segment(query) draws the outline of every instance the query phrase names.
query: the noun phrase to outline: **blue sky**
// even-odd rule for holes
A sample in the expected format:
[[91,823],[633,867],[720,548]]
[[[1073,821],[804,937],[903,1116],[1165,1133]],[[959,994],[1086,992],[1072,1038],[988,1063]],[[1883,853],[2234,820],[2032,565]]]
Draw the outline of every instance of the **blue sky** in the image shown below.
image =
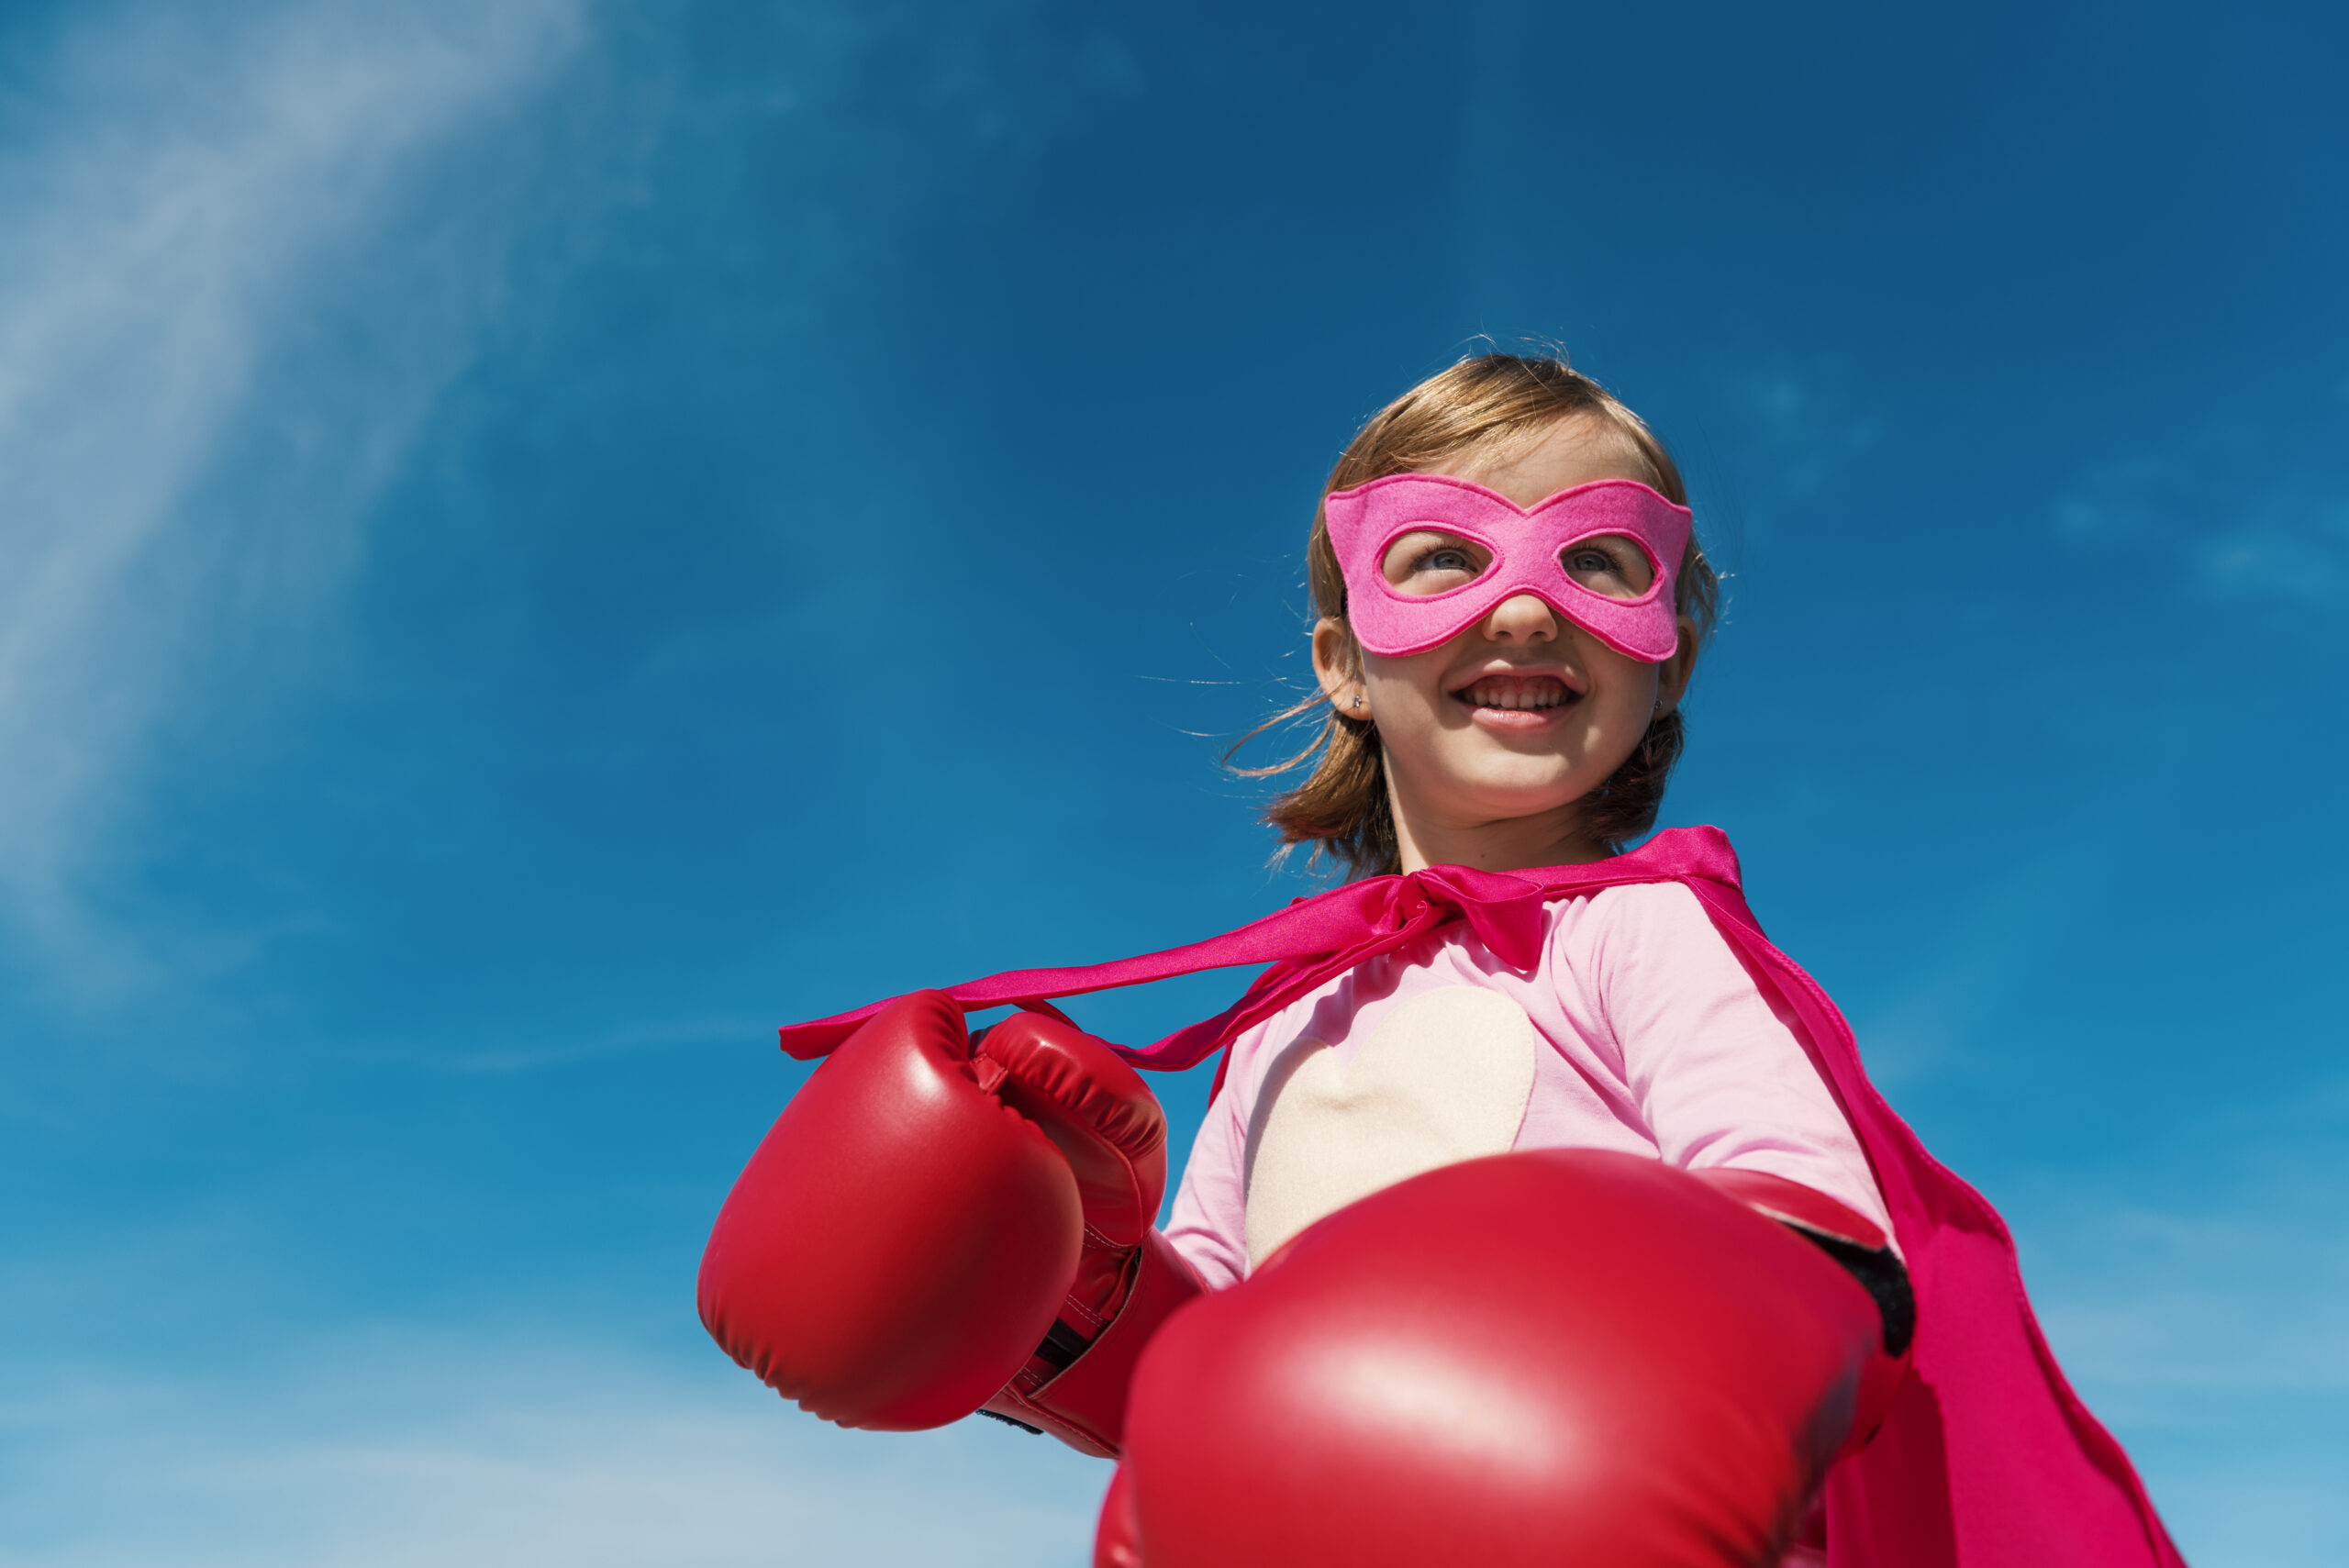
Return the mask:
[[[15,5],[0,15],[0,1565],[1080,1562],[1105,1469],[999,1429],[844,1435],[780,1406],[704,1340],[691,1309],[696,1253],[731,1175],[798,1079],[771,1027],[925,983],[1147,950],[1238,924],[1306,885],[1266,868],[1252,786],[1214,763],[1302,671],[1300,545],[1319,479],[1363,415],[1486,336],[1556,338],[1674,442],[1731,592],[1665,820],[1726,826],[1765,923],[1842,1001],[1892,1101],[2009,1216],[2057,1352],[2133,1452],[2194,1562],[2290,1568],[2349,1556],[2332,1484],[2349,1465],[2349,1073],[2340,1065],[2349,581],[2349,109],[2338,89],[2349,29],[2324,6],[1860,8],[943,4]],[[1221,1005],[1212,976],[1081,1006],[1104,1033],[1146,1039]],[[1206,1084],[1165,1085],[1186,1141]]]

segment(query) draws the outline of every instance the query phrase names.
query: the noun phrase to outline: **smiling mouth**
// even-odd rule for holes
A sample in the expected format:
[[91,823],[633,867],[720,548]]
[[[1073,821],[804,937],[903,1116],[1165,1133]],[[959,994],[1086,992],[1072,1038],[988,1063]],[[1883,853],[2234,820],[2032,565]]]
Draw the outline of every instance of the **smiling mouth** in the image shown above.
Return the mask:
[[1516,711],[1540,711],[1562,707],[1578,699],[1581,695],[1558,677],[1547,675],[1523,676],[1486,676],[1453,693],[1453,696],[1473,707]]

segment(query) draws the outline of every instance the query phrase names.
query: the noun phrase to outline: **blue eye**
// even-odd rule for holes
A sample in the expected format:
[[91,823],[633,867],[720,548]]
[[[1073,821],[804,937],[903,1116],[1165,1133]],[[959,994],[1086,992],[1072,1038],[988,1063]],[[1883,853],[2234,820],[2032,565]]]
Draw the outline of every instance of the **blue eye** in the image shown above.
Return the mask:
[[1441,595],[1476,580],[1488,565],[1488,553],[1475,543],[1431,529],[1408,534],[1390,544],[1382,569],[1387,582],[1398,592],[1411,595]]
[[1634,598],[1647,590],[1655,576],[1646,553],[1631,540],[1607,535],[1601,539],[1568,546],[1560,560],[1566,573],[1584,587],[1610,597]]

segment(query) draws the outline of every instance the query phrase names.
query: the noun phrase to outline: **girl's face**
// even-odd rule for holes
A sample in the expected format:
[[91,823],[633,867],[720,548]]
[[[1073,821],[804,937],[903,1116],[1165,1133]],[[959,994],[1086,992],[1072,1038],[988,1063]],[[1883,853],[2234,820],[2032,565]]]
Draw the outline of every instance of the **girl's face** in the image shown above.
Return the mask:
[[[1438,862],[1498,869],[1599,859],[1606,847],[1577,829],[1575,806],[1629,757],[1653,717],[1677,703],[1692,666],[1694,627],[1683,617],[1679,651],[1659,665],[1616,651],[1531,595],[1518,595],[1446,644],[1417,654],[1388,658],[1361,651],[1342,621],[1321,620],[1312,639],[1316,675],[1338,711],[1377,726],[1406,871]],[[1432,470],[1486,486],[1527,509],[1558,491],[1604,479],[1654,480],[1631,440],[1597,416],[1562,418],[1520,450]],[[1481,546],[1432,531],[1406,535],[1382,562],[1389,582],[1405,592],[1440,593],[1472,580],[1487,562]],[[1647,589],[1651,568],[1635,545],[1599,539],[1570,547],[1564,565],[1585,586],[1629,598]]]

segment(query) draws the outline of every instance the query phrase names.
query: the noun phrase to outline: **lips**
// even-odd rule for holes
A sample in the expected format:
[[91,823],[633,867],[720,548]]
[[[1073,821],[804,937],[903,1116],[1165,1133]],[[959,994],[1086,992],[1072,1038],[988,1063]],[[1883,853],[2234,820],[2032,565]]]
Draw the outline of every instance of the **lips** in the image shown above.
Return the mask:
[[1541,711],[1558,708],[1577,700],[1581,694],[1558,676],[1547,674],[1511,675],[1488,673],[1451,694],[1472,707],[1516,711]]

